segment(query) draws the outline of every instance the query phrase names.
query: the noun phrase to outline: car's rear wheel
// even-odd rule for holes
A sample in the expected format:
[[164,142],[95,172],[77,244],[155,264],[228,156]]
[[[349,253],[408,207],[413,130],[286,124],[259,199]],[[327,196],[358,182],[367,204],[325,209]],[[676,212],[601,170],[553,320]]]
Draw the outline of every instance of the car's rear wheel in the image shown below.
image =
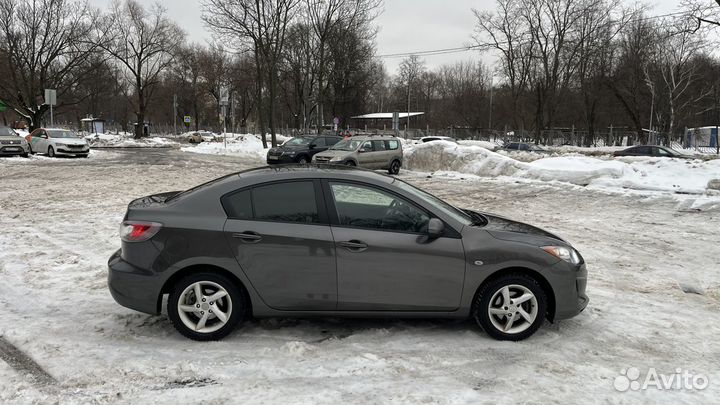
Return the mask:
[[49,157],[55,157],[55,152],[53,147],[49,145],[47,153]]
[[182,335],[191,339],[200,341],[219,340],[226,336],[233,331],[237,323],[243,319],[246,305],[243,291],[232,281],[226,277],[215,273],[204,272],[191,275],[183,278],[174,285],[169,297],[167,307],[169,317],[175,327]]
[[544,321],[547,307],[547,298],[544,291],[535,279],[525,274],[519,273],[505,275],[492,280],[484,285],[477,296],[474,308],[474,317],[476,321],[488,335],[499,340],[519,341],[529,337],[537,331]]
[[302,164],[306,164],[310,162],[306,156],[302,156],[297,159],[297,163]]
[[397,175],[399,173],[401,165],[399,161],[397,160],[393,160],[393,162],[391,163],[389,168],[388,171],[389,174]]

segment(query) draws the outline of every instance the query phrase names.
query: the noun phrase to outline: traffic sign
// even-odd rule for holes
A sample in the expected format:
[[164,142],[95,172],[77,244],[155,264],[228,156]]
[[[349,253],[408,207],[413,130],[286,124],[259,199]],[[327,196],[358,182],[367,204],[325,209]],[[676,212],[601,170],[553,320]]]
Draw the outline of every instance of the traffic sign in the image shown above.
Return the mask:
[[184,123],[188,124],[191,123],[191,116],[187,115],[185,115],[183,121],[184,119]]
[[45,89],[45,100],[44,100],[46,105],[54,106],[57,105],[56,94],[56,90],[54,89]]

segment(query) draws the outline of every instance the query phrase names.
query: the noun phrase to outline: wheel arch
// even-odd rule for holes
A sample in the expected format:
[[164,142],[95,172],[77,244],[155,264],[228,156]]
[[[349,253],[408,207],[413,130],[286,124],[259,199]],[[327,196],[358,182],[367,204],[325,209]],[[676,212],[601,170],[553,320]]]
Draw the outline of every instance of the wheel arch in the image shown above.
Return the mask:
[[179,270],[172,274],[164,283],[158,295],[157,304],[157,313],[161,313],[164,294],[169,294],[172,287],[176,282],[184,277],[195,273],[204,272],[209,272],[218,274],[226,277],[233,281],[237,287],[243,290],[243,295],[245,298],[246,309],[245,314],[252,314],[252,301],[248,289],[240,278],[239,278],[232,272],[216,265],[204,264],[193,264]]
[[478,297],[483,287],[496,279],[509,274],[523,274],[531,277],[536,280],[544,292],[547,298],[547,311],[546,318],[551,322],[553,322],[556,314],[556,302],[554,290],[547,279],[538,271],[525,267],[507,267],[496,271],[484,279],[477,287],[473,296],[471,311],[473,315],[475,311],[475,306],[478,301]]

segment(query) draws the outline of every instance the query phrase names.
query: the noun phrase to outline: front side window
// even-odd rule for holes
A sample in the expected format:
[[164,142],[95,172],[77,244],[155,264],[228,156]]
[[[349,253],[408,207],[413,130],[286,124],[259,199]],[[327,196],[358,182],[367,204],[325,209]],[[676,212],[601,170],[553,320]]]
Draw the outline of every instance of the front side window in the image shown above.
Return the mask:
[[329,138],[325,138],[326,144],[326,145],[331,146],[337,144],[340,139],[339,137],[327,137]]
[[371,141],[367,141],[363,143],[360,150],[371,151],[373,150],[372,146],[372,142]]
[[358,185],[342,183],[330,183],[340,225],[354,227],[406,232],[423,233],[427,232],[428,223],[430,218],[427,213],[406,201],[390,193],[379,190],[375,188]]
[[316,147],[326,147],[325,138],[319,137],[321,138],[317,138],[311,143]]

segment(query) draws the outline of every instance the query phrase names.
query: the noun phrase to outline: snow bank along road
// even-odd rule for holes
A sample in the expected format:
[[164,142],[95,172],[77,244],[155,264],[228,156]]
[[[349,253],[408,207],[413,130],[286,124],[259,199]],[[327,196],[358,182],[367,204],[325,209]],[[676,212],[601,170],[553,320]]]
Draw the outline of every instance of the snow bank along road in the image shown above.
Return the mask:
[[[715,208],[687,213],[674,199],[613,194],[555,182],[517,182],[457,175],[442,177],[404,171],[401,177],[460,206],[490,211],[541,226],[568,238],[588,260],[590,307],[578,317],[544,327],[528,340],[517,343],[492,341],[470,322],[365,320],[251,320],[222,342],[200,343],[187,340],[175,332],[165,316],[148,316],[121,307],[112,300],[106,287],[106,259],[119,245],[117,226],[130,199],[155,192],[184,189],[227,173],[260,164],[261,160],[185,153],[175,150],[149,151],[94,151],[89,159],[0,159],[0,340],[2,353],[15,353],[13,361],[0,361],[0,403],[166,403],[180,399],[185,403],[473,403],[655,403],[684,404],[717,403],[720,393],[720,236],[720,212]],[[668,376],[680,370],[709,378],[709,386],[702,390],[657,389],[617,391],[613,384],[629,366],[639,369],[642,380],[650,368]]]

